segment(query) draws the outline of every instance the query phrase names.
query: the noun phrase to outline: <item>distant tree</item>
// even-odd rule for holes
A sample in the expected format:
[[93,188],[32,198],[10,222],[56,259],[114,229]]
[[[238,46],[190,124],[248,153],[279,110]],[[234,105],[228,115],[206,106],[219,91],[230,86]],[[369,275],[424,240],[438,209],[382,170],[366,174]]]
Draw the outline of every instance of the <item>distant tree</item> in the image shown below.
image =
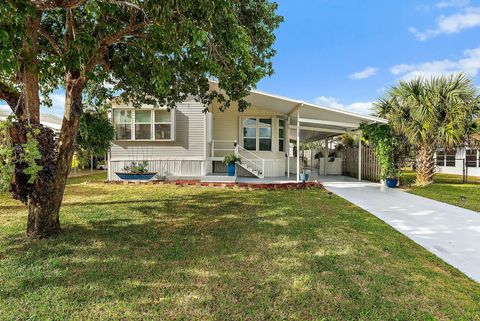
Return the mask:
[[115,135],[114,127],[113,126],[105,113],[96,112],[92,111],[88,111],[81,116],[79,130],[77,138],[77,146],[82,149],[88,151],[91,157],[90,165],[93,170],[93,164],[92,160],[93,156],[103,156],[108,152]]
[[[171,108],[191,95],[207,105],[213,100],[219,100],[223,109],[230,107],[231,101],[238,101],[239,110],[247,109],[248,103],[243,99],[259,80],[273,72],[271,60],[275,53],[273,46],[275,39],[274,31],[283,19],[276,14],[277,4],[268,0],[12,0],[0,1],[0,98],[10,106],[16,118],[9,130],[9,146],[3,158],[4,163],[15,164],[13,172],[2,176],[10,177],[12,195],[28,205],[27,235],[36,238],[48,237],[60,233],[59,212],[85,100],[92,106],[102,105],[120,91],[120,100],[136,107],[146,104]],[[64,88],[66,96],[62,129],[55,143],[53,133],[40,125],[40,103],[49,104],[48,94],[60,87]],[[38,150],[28,159],[21,159],[25,146]],[[219,90],[210,91],[210,79],[218,80]],[[7,166],[0,166],[4,170],[12,170]]]
[[428,79],[418,78],[408,81],[401,81],[388,92],[385,98],[381,99],[376,105],[377,114],[388,119],[391,126],[396,133],[404,136],[414,149],[416,157],[416,185],[426,185],[432,182],[435,171],[434,153],[440,147],[451,149],[463,144],[473,132],[475,120],[479,111],[479,101],[475,87],[470,79],[461,73],[457,75],[434,77]]

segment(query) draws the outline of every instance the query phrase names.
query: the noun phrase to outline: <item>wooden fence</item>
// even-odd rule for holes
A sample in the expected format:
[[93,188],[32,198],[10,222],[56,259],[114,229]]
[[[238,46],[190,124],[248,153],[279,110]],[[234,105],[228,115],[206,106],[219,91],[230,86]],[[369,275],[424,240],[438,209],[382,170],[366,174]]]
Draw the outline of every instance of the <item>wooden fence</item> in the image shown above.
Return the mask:
[[[380,167],[373,147],[362,146],[362,180],[377,182],[381,181],[380,180]],[[358,155],[359,157],[358,147],[351,147],[344,150],[344,156],[343,164],[342,175],[347,176],[358,178]]]

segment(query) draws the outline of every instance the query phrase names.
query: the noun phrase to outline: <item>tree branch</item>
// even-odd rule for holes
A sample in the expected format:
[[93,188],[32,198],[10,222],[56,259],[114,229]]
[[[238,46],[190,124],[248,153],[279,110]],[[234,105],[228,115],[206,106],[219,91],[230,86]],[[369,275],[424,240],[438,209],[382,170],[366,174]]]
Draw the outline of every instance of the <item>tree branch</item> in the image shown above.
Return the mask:
[[62,51],[48,32],[42,29],[40,29],[39,32],[39,34],[43,36],[50,44],[53,48],[55,52],[56,52],[58,56],[62,56],[63,55]]
[[100,41],[100,45],[96,51],[91,57],[85,68],[86,72],[92,71],[95,67],[103,58],[103,54],[106,52],[107,48],[120,40],[125,36],[134,35],[139,31],[150,24],[152,20],[146,20],[137,24],[133,24],[133,20],[131,20],[129,25],[123,29],[112,35],[107,37]]
[[38,9],[43,11],[44,10],[56,9],[57,8],[72,9],[76,8],[82,5],[85,1],[86,0],[31,0],[31,3]]

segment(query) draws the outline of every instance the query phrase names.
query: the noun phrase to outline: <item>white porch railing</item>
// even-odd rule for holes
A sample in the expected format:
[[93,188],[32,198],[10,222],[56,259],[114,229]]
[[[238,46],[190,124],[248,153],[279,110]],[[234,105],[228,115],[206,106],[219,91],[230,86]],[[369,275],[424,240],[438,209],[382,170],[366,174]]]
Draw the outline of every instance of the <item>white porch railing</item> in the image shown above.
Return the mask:
[[260,178],[264,178],[265,168],[265,159],[262,158],[247,150],[242,146],[236,143],[235,150],[235,154],[241,158],[241,162],[242,163],[238,164],[253,174]]
[[240,157],[241,161],[239,165],[251,173],[260,178],[264,178],[265,174],[265,159],[258,156],[237,143],[237,141],[233,140],[212,140],[210,147],[211,151],[210,157],[214,160],[221,161],[226,154],[230,153],[234,153]]

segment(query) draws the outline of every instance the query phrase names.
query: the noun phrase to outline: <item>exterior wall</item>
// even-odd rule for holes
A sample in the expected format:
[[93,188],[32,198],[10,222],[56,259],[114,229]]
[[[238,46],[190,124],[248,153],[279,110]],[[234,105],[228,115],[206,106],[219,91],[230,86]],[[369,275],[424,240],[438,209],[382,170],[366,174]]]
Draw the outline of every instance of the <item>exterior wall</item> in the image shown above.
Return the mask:
[[[242,146],[242,119],[249,116],[273,118],[272,125],[272,151],[255,151],[254,154],[265,160],[265,177],[272,177],[284,176],[286,171],[286,161],[285,152],[278,152],[278,117],[284,116],[269,110],[252,106],[244,112],[238,112],[238,106],[235,102],[224,112],[220,112],[218,104],[212,104],[209,113],[203,113],[204,106],[194,101],[188,101],[178,105],[175,110],[174,141],[113,141],[110,153],[109,180],[117,180],[115,173],[120,171],[134,161],[148,161],[150,171],[159,173],[159,177],[168,176],[201,176],[212,173],[211,149],[212,141],[230,141],[224,144],[233,150],[233,141],[237,141]],[[113,108],[129,108],[129,106],[117,105]],[[239,170],[240,175],[243,170]]]
[[[437,169],[439,173],[452,174],[459,175],[463,175],[464,167],[465,152],[465,148],[458,148],[455,157],[455,166],[438,166],[437,164]],[[480,166],[476,167],[469,167],[467,168],[468,174],[468,176],[476,176],[480,177]],[[477,163],[479,163],[478,160]]]
[[[205,106],[194,101],[188,101],[177,105],[176,109],[171,112],[175,112],[174,137],[174,141],[119,141],[117,140],[113,142],[109,156],[110,163],[109,170],[109,179],[114,180],[118,179],[115,174],[116,171],[121,171],[124,167],[129,165],[133,161],[149,161],[149,170],[158,172],[160,176],[198,176],[205,175],[208,169],[206,158],[206,139],[207,133],[206,128],[206,114],[202,112]],[[114,108],[129,108],[129,106],[121,105],[115,105]]]
[[[220,143],[215,143],[218,148],[227,149],[232,145],[233,141],[237,141],[241,146],[243,145],[242,128],[242,119],[250,116],[259,117],[273,118],[272,127],[272,151],[253,151],[252,153],[265,160],[265,171],[264,175],[267,177],[273,177],[284,176],[286,171],[286,159],[285,154],[289,146],[285,146],[285,152],[279,152],[278,141],[278,117],[285,117],[285,115],[278,114],[270,110],[252,106],[243,112],[238,112],[238,106],[235,102],[225,111],[220,111],[218,104],[214,103],[211,107],[211,111],[213,120],[212,139]],[[214,156],[221,156],[221,153]],[[287,145],[287,140],[285,140]]]

